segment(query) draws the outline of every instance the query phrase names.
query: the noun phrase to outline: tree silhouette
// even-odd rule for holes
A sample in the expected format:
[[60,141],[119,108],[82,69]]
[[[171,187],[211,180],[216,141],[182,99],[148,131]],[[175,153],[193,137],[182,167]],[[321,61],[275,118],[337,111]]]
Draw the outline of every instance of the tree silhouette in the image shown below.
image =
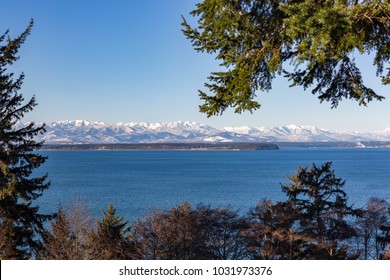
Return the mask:
[[108,207],[107,211],[102,211],[104,215],[102,221],[97,221],[97,233],[92,235],[93,242],[92,249],[92,258],[95,259],[112,260],[127,259],[131,259],[135,257],[135,248],[133,239],[134,233],[131,225],[128,225],[128,221],[124,221],[124,216],[116,216],[116,210],[111,202]]
[[307,258],[306,250],[308,238],[299,233],[295,225],[299,218],[297,211],[290,202],[282,202],[274,203],[269,200],[264,199],[257,204],[255,208],[250,210],[248,217],[249,228],[246,232],[248,242],[247,249],[252,259],[257,259],[276,260],[280,259],[289,260],[295,260]]
[[313,163],[309,169],[300,167],[297,172],[288,178],[292,183],[286,185],[282,184],[282,190],[286,193],[288,200],[295,207],[299,217],[299,227],[298,232],[305,237],[310,238],[308,256],[321,259],[341,259],[352,258],[352,256],[348,256],[347,251],[348,246],[345,241],[357,235],[356,231],[345,218],[349,216],[353,217],[358,215],[358,211],[347,204],[347,198],[346,194],[342,189],[345,183],[342,179],[336,177],[330,161],[318,167]]
[[239,216],[238,212],[233,210],[228,207],[222,207],[212,208],[209,206],[200,205],[195,210],[200,228],[200,235],[203,237],[201,241],[204,246],[201,251],[204,254],[198,258],[207,259],[232,260],[239,260],[248,258],[246,247],[246,239],[244,232],[247,228],[247,223],[245,219]]
[[51,260],[82,260],[91,259],[92,250],[91,248],[95,241],[91,238],[94,232],[93,221],[89,212],[85,204],[81,200],[77,200],[68,207],[66,211],[59,209],[55,219],[51,223],[50,231],[45,234],[43,240],[43,246],[41,251],[37,254],[37,258]]
[[361,212],[361,216],[357,219],[356,223],[359,236],[359,241],[363,242],[363,259],[379,259],[383,252],[383,245],[381,245],[381,235],[380,237],[381,228],[389,224],[390,219],[388,211],[390,207],[389,203],[382,199],[374,198],[370,198]]
[[0,38],[0,222],[3,238],[12,242],[12,251],[8,247],[7,254],[1,258],[12,259],[23,259],[31,257],[34,250],[40,246],[40,241],[38,235],[44,232],[43,224],[52,216],[40,214],[38,206],[33,205],[33,201],[42,195],[43,191],[48,188],[47,175],[34,177],[33,173],[39,166],[45,162],[46,158],[34,152],[42,146],[42,142],[35,142],[34,137],[45,132],[44,125],[36,126],[33,121],[26,125],[19,123],[25,114],[31,111],[36,104],[34,96],[26,104],[20,92],[24,77],[24,73],[15,78],[13,73],[8,73],[8,67],[18,60],[18,51],[30,33],[33,23],[32,19],[25,31],[19,36],[13,39],[9,35],[7,30]]

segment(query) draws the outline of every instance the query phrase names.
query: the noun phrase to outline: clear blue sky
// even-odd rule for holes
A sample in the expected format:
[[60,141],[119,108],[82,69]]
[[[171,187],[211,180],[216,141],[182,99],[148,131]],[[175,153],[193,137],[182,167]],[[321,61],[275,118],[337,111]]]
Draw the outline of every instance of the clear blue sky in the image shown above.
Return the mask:
[[3,1],[0,22],[0,34],[9,29],[12,36],[20,35],[32,17],[35,21],[34,28],[20,52],[20,59],[11,70],[17,73],[24,72],[26,76],[22,91],[26,98],[36,95],[38,106],[24,119],[42,122],[82,119],[109,123],[137,121],[154,122],[184,120],[201,122],[218,128],[226,126],[276,126],[288,124],[313,125],[328,129],[369,131],[382,130],[390,125],[390,103],[389,88],[381,86],[380,79],[375,76],[375,71],[367,57],[359,58],[367,83],[387,98],[384,102],[370,103],[368,107],[361,107],[350,101],[343,101],[337,109],[330,109],[330,103],[319,104],[318,98],[300,88],[289,88],[287,82],[282,77],[275,80],[272,92],[257,94],[262,108],[252,114],[248,113],[240,115],[233,114],[231,110],[222,116],[209,118],[198,112],[198,106],[201,102],[197,94],[197,89],[204,89],[203,85],[210,72],[218,69],[218,64],[212,55],[194,52],[190,43],[181,32],[181,14],[194,23],[189,13],[195,6],[196,0],[144,0],[140,1],[122,0],[14,0]]

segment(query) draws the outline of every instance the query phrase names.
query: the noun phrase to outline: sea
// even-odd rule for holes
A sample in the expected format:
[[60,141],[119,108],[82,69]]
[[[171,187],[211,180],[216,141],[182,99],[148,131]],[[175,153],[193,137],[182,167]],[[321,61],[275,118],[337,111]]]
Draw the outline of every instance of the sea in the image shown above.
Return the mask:
[[59,207],[66,209],[77,202],[82,202],[95,219],[100,219],[109,203],[113,203],[118,215],[124,216],[128,221],[135,221],[151,211],[171,208],[186,201],[192,205],[204,204],[214,206],[228,206],[244,215],[260,201],[265,198],[274,201],[283,201],[287,199],[281,188],[281,184],[289,184],[288,176],[292,176],[300,167],[309,167],[312,163],[319,165],[331,161],[336,177],[346,180],[344,189],[348,197],[348,202],[356,207],[363,207],[370,197],[376,197],[390,201],[390,149],[324,148],[282,148],[278,150],[236,151],[187,150],[183,151],[163,150],[152,151],[138,150],[91,150],[75,151],[43,150],[38,152],[48,157],[47,161],[36,171],[35,175],[48,174],[51,185],[35,203],[39,204],[41,213],[55,213]]

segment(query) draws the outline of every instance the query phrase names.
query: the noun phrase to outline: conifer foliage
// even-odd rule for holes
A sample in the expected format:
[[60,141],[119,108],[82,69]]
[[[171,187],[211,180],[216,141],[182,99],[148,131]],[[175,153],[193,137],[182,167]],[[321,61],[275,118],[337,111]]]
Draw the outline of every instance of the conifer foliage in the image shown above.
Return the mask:
[[[388,84],[390,80],[388,64],[390,57],[390,4],[388,0],[343,1],[325,0],[318,1],[310,0],[291,1],[261,0],[202,0],[190,14],[198,19],[197,24],[194,28],[185,19],[182,25],[184,34],[192,43],[195,50],[214,54],[226,71],[213,72],[208,79],[211,82],[204,84],[211,94],[200,91],[200,96],[204,103],[199,109],[209,116],[222,114],[228,107],[234,108],[237,113],[258,109],[260,105],[255,98],[258,91],[269,91],[272,87],[272,81],[278,75],[285,75],[291,82],[291,86],[301,86],[305,89],[309,89],[322,101],[329,101],[334,108],[343,99],[354,99],[362,106],[373,100],[380,100],[384,98],[365,85],[359,68],[354,59],[357,54],[372,53],[374,64],[383,84]],[[285,66],[291,63],[293,67]]]
[[46,158],[34,152],[41,147],[42,142],[35,142],[34,137],[45,132],[44,125],[37,126],[32,122],[24,126],[19,123],[26,113],[30,112],[36,104],[35,97],[26,102],[20,92],[24,77],[24,73],[16,76],[8,71],[9,66],[18,60],[18,51],[30,33],[33,25],[32,19],[25,31],[19,36],[13,39],[9,35],[8,30],[0,36],[0,224],[2,239],[7,240],[7,250],[0,250],[0,258],[9,259],[22,259],[30,257],[34,249],[40,245],[36,234],[43,232],[43,223],[51,217],[39,213],[39,207],[31,203],[41,195],[43,191],[48,188],[47,175],[35,177],[31,176],[34,170],[45,162]]
[[299,216],[299,224],[298,233],[312,240],[308,244],[308,254],[312,257],[322,259],[344,259],[353,257],[347,255],[347,246],[345,241],[357,235],[355,230],[345,217],[355,217],[359,215],[359,211],[347,204],[347,196],[343,189],[345,181],[335,176],[335,172],[331,167],[333,162],[327,162],[319,167],[313,164],[308,168],[299,167],[298,171],[291,177],[287,178],[292,182],[287,185],[282,185],[282,190],[286,193],[289,202],[293,204]]
[[131,225],[128,225],[128,221],[124,221],[124,217],[116,215],[116,210],[111,202],[106,211],[102,211],[104,215],[102,221],[97,221],[97,233],[92,236],[93,241],[92,250],[92,258],[95,259],[117,260],[122,259],[130,259],[134,258],[135,251],[133,239],[134,233]]

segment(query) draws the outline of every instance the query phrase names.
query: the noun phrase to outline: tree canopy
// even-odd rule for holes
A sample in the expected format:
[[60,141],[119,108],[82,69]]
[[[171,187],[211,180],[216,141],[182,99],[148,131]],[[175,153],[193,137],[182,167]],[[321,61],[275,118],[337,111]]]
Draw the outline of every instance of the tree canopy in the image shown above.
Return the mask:
[[104,216],[102,220],[97,222],[97,233],[92,235],[93,243],[91,254],[93,259],[103,259],[107,260],[130,259],[134,258],[135,254],[134,244],[132,240],[135,234],[131,226],[128,221],[124,221],[124,217],[116,215],[116,209],[111,202],[106,211],[102,210]]
[[9,72],[8,68],[19,58],[17,55],[20,48],[29,34],[33,25],[32,19],[25,31],[19,36],[13,39],[9,35],[7,30],[0,38],[0,226],[1,230],[0,235],[4,235],[5,240],[11,240],[7,247],[6,254],[0,251],[0,258],[15,259],[29,258],[32,253],[31,249],[35,249],[41,244],[37,234],[44,232],[43,224],[52,216],[39,214],[39,207],[32,204],[34,200],[41,196],[44,190],[48,188],[47,175],[33,177],[35,169],[45,162],[46,158],[34,152],[42,146],[42,142],[36,142],[34,138],[45,131],[44,125],[37,126],[32,122],[23,126],[20,121],[26,113],[30,112],[36,104],[34,96],[25,104],[23,96],[20,92],[24,77],[24,73],[15,78],[13,73]]
[[192,43],[196,51],[214,53],[226,71],[214,72],[208,77],[209,83],[204,84],[211,94],[200,91],[200,98],[204,101],[199,110],[209,116],[222,114],[229,107],[235,108],[235,112],[252,111],[261,107],[255,99],[258,91],[269,91],[272,87],[272,81],[278,75],[283,75],[291,82],[291,86],[302,86],[305,90],[309,89],[322,101],[329,101],[334,109],[342,99],[352,99],[364,105],[373,100],[382,100],[384,97],[365,85],[361,72],[355,61],[355,57],[360,54],[373,54],[373,64],[376,68],[376,75],[380,76],[383,84],[390,84],[390,74],[388,66],[390,55],[390,4],[388,0],[320,0],[286,0],[282,1],[268,0],[202,0],[190,14],[198,19],[197,26],[193,28],[183,17],[183,33]]
[[309,245],[309,256],[321,259],[342,259],[349,258],[345,241],[356,236],[356,232],[346,218],[349,216],[353,217],[359,215],[359,210],[355,209],[351,206],[347,204],[347,196],[343,189],[345,181],[335,176],[335,172],[332,168],[332,162],[326,162],[318,168],[314,163],[308,168],[299,167],[297,172],[291,177],[288,177],[290,184],[285,185],[281,185],[283,191],[287,196],[289,201],[294,205],[299,216],[299,233],[312,239]]

